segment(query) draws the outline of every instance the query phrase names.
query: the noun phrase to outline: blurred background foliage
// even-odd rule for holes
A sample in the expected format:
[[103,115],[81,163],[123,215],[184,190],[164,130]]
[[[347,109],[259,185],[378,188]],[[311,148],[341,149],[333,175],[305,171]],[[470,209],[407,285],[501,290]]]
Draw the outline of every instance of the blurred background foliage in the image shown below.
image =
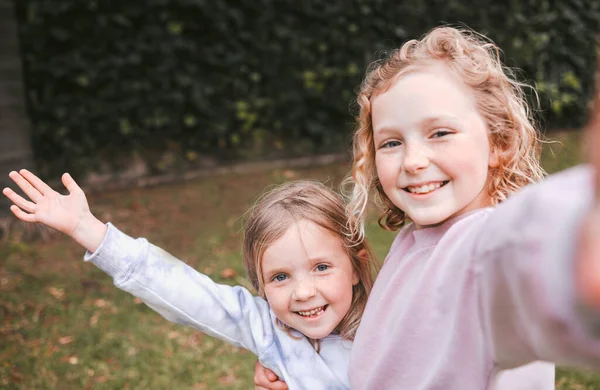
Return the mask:
[[329,1],[259,0],[246,1],[170,0],[120,1],[111,0],[20,0],[16,2],[24,68],[28,109],[33,126],[32,139],[40,174],[53,175],[63,172],[109,171],[130,163],[132,156],[144,162],[151,173],[206,166],[235,159],[263,159],[348,150],[354,112],[351,104],[367,65],[408,39],[417,37],[442,22],[468,26],[492,38],[503,50],[506,64],[522,69],[522,80],[539,88],[541,109],[538,113],[543,128],[576,128],[583,124],[592,88],[596,37],[600,23],[600,0],[411,0]]

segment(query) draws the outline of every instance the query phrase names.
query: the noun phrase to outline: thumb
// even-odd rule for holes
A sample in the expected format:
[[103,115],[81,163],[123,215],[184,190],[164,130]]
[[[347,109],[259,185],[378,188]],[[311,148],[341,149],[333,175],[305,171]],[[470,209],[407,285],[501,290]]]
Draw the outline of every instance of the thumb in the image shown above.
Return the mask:
[[81,190],[81,189],[69,173],[64,173],[61,178],[62,182],[66,188],[69,192],[70,193]]
[[269,370],[265,370],[266,375],[268,380],[271,382],[277,381],[279,379],[278,377],[273,371]]

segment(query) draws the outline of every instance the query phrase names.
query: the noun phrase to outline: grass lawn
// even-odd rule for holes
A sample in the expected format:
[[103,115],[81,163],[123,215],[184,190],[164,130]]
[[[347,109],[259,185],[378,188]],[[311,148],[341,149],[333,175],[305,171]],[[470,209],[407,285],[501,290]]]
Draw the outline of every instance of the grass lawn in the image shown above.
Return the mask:
[[[83,250],[63,236],[57,236],[48,242],[24,243],[13,240],[0,244],[0,389],[252,389],[253,366],[256,359],[252,354],[182,326],[170,323],[129,295],[115,288],[108,277],[92,265],[82,263]],[[101,220],[110,221],[132,236],[144,236],[220,283],[249,285],[242,270],[240,256],[241,216],[266,186],[297,178],[315,178],[336,186],[347,170],[346,164],[325,167],[295,171],[281,170],[241,176],[224,176],[153,188],[110,192],[89,197],[91,208]],[[563,143],[545,145],[544,166],[551,172],[581,162],[581,133],[555,134]],[[600,389],[600,376],[561,368],[557,376],[557,389]],[[379,258],[383,258],[394,235],[380,229],[373,220],[368,227],[368,234]]]

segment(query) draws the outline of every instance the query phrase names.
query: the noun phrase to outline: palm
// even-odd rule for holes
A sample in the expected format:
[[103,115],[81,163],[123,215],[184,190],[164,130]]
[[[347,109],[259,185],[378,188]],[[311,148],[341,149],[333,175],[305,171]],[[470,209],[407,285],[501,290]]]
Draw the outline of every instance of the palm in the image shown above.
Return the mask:
[[44,195],[37,203],[37,208],[33,214],[35,218],[35,222],[39,222],[51,227],[68,235],[72,234],[83,217],[90,212],[86,197],[83,192],[75,192],[65,196],[53,191],[52,193]]
[[62,195],[55,191],[40,179],[25,169],[18,173],[12,171],[9,175],[30,200],[25,199],[7,187],[3,192],[14,204],[10,209],[18,218],[24,221],[41,223],[69,235],[73,235],[81,221],[91,213],[84,193],[68,174],[63,175],[63,182],[69,191],[69,195]]

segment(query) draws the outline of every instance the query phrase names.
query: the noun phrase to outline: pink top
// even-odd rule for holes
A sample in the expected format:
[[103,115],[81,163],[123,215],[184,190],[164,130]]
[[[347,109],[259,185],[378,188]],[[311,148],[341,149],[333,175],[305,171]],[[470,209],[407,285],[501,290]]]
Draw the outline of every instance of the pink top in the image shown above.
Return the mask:
[[552,365],[540,362],[514,370],[506,370],[539,360],[551,361],[562,364],[600,368],[600,332],[593,338],[592,326],[599,330],[600,316],[581,306],[575,298],[573,279],[574,251],[579,222],[592,201],[592,176],[589,168],[577,167],[551,177],[543,183],[529,187],[497,207],[478,210],[462,215],[439,226],[416,231],[412,223],[400,231],[393,243],[372,292],[354,343],[349,370],[351,388],[355,390],[378,389],[448,389],[465,390],[500,389],[554,389],[554,371]]

